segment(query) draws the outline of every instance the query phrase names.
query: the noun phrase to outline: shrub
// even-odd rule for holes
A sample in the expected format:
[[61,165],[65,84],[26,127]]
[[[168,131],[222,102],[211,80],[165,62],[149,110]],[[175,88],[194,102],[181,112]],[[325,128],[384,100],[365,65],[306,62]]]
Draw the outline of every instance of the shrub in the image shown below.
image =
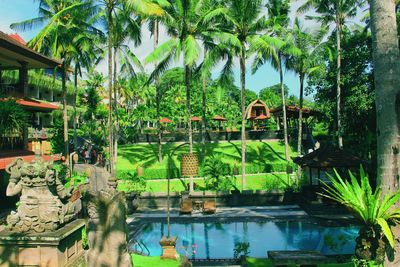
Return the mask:
[[336,178],[328,174],[332,185],[328,185],[323,182],[325,192],[320,195],[334,200],[344,205],[353,211],[358,218],[362,221],[364,225],[359,232],[359,236],[356,240],[356,255],[358,259],[365,261],[369,261],[373,260],[380,264],[384,261],[385,247],[383,240],[383,235],[392,249],[394,246],[394,237],[388,224],[397,223],[400,217],[400,208],[394,208],[397,202],[400,198],[400,191],[393,193],[388,193],[382,197],[380,187],[373,191],[370,185],[368,176],[361,166],[359,180],[349,171],[350,182],[342,179],[335,169]]
[[[10,144],[12,148],[17,140],[21,139],[23,128],[27,125],[28,121],[28,113],[19,105],[13,100],[2,101],[0,100],[1,105],[0,106],[0,138],[6,139]],[[1,148],[3,144],[0,144]]]

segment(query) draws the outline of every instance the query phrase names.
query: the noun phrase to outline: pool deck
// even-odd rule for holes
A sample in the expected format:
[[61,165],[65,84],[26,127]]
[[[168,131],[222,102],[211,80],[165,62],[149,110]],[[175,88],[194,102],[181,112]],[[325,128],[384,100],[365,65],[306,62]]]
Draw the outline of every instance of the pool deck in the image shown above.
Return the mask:
[[[171,220],[175,222],[179,221],[186,222],[217,221],[232,221],[275,220],[302,220],[315,221],[323,225],[328,226],[357,225],[357,222],[352,214],[348,210],[341,206],[336,204],[308,203],[304,205],[300,204],[282,205],[260,206],[230,207],[218,207],[215,214],[204,214],[199,210],[193,210],[192,214],[184,215],[180,214],[178,208],[171,208],[170,213]],[[167,214],[166,209],[143,209],[127,217],[127,224],[134,224],[140,222],[149,222],[166,221]]]
[[[247,219],[251,218],[266,219],[272,219],[294,217],[292,218],[307,217],[308,215],[299,205],[280,205],[278,206],[258,207],[254,206],[240,207],[225,207],[217,208],[217,211],[213,214],[204,214],[199,210],[195,210],[190,214],[186,215],[182,215],[179,213],[179,209],[171,209],[170,214],[170,218],[173,219],[179,218],[180,219],[190,218],[203,219],[207,218],[222,219]],[[166,218],[167,213],[165,209],[153,209],[151,210],[145,210],[140,213],[135,213],[129,216],[126,223],[131,223],[139,219],[159,219]]]

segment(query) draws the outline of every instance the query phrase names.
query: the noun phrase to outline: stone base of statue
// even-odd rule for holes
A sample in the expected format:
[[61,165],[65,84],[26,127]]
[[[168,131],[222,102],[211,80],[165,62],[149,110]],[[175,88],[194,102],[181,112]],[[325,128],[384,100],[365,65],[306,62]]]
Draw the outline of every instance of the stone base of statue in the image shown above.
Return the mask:
[[0,267],[17,266],[38,266],[43,267],[74,266],[79,262],[84,260],[84,252],[82,246],[82,230],[85,225],[84,220],[80,219],[72,222],[52,232],[36,233],[20,233],[12,232],[8,230],[4,230],[0,232]]
[[176,260],[178,258],[178,254],[176,250],[176,243],[177,237],[167,237],[163,236],[159,243],[160,243],[163,253],[162,251],[161,259],[172,259]]
[[118,192],[113,189],[104,189],[97,192],[90,192],[87,194],[88,202],[87,206],[89,218],[87,225],[89,250],[87,256],[87,267],[110,266],[121,266],[128,267],[133,266],[127,247],[127,238],[126,211],[127,207],[124,192]]

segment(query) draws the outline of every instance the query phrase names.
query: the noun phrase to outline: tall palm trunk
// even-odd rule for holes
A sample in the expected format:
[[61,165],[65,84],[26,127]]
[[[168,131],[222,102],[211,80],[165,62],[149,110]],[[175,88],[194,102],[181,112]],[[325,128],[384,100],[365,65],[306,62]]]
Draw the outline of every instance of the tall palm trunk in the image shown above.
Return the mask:
[[[161,93],[161,89],[159,85],[159,79],[157,78],[155,83],[156,87],[156,107],[158,131],[158,160],[161,164],[162,160],[162,132],[160,118],[161,120],[160,113],[160,109]],[[154,37],[154,48],[155,50],[158,45],[158,39],[159,31],[158,24],[158,20],[156,19],[154,23],[154,27],[153,31]],[[157,65],[157,63],[154,64]]]
[[73,134],[74,150],[77,151],[77,114],[76,107],[77,93],[78,75],[78,70],[77,66],[75,66],[74,80],[74,84],[73,103]]
[[283,72],[282,61],[282,57],[280,53],[278,53],[279,65],[280,84],[281,90],[281,99],[282,103],[283,121],[284,135],[285,153],[285,159],[288,160],[289,160],[289,156],[288,147],[289,147],[288,140],[287,117],[286,108],[285,91],[283,79]]
[[343,148],[342,126],[341,123],[341,28],[339,12],[339,7],[337,7],[336,10],[336,18],[337,50],[337,102],[337,126],[338,140],[338,144],[339,148]]
[[[190,98],[191,90],[190,86],[191,72],[191,68],[187,65],[185,65],[185,75],[186,95],[186,100],[188,128],[189,142],[189,153],[193,153],[193,140],[192,133],[191,114],[191,109]],[[194,189],[193,184],[193,176],[190,176],[190,187],[188,191],[193,192]]]
[[63,113],[64,133],[64,148],[65,158],[68,163],[69,157],[69,149],[68,130],[68,119],[67,102],[67,98],[66,79],[67,79],[66,75],[67,68],[65,64],[65,60],[64,59],[62,66],[62,82],[63,102]]
[[119,136],[118,138],[119,132],[118,109],[117,92],[117,80],[116,82],[117,76],[117,49],[118,48],[114,47],[114,57],[113,55],[114,66],[113,73],[114,71],[113,78],[113,85],[114,105],[114,133],[113,131],[114,141],[113,149],[114,155],[113,161],[114,167],[113,165],[114,172],[116,169],[116,165],[118,158],[118,142]]
[[[382,186],[383,195],[389,192],[399,191],[400,160],[400,60],[395,8],[395,1],[391,0],[369,0],[370,4],[373,57],[374,63],[374,78],[376,94],[377,128],[377,183]],[[398,241],[400,230],[398,225],[393,229],[395,241],[395,249],[393,258],[389,260],[386,258],[384,266],[400,266],[400,250]]]
[[376,94],[376,101],[378,136],[377,140],[378,166],[378,181],[382,186],[384,192],[394,191],[399,189],[398,179],[400,172],[400,89],[400,65],[399,46],[397,36],[397,30],[395,8],[395,2],[391,0],[370,0],[371,20],[371,25],[373,41],[373,48],[374,70]]
[[302,148],[302,130],[303,108],[303,98],[304,78],[304,74],[300,74],[299,76],[300,82],[300,87],[299,106],[300,110],[299,111],[298,130],[298,146],[297,144],[298,156],[302,155],[301,154]]
[[[202,119],[201,124],[202,122],[201,129],[201,134],[203,149],[203,158],[205,153],[205,148],[206,130],[207,125],[206,122],[206,102],[207,84],[207,79],[204,75],[204,77],[202,77]],[[204,49],[204,58],[205,58],[207,53],[207,49],[205,47]]]
[[113,65],[113,57],[112,52],[113,54],[112,47],[113,49],[112,34],[113,30],[112,23],[113,25],[112,14],[112,7],[108,6],[107,14],[108,22],[108,77],[109,82],[108,86],[109,108],[108,120],[109,134],[109,162],[110,160],[109,169],[112,177],[114,177],[113,145],[113,136],[112,113],[112,92],[113,88],[112,84],[113,68],[112,63]]
[[246,71],[245,60],[246,56],[245,45],[242,41],[242,49],[240,59],[240,66],[241,96],[241,103],[242,121],[241,130],[242,156],[242,190],[246,190],[246,172],[245,168],[246,160],[246,131],[245,126],[246,120],[245,93],[245,79]]

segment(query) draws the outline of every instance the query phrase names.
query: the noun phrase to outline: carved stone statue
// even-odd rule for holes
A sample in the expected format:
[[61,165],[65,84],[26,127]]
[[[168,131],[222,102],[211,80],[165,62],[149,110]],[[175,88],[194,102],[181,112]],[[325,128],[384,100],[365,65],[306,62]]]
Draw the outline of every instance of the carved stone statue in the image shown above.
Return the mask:
[[6,196],[14,196],[20,194],[20,202],[16,212],[12,211],[7,218],[7,222],[13,232],[38,232],[53,231],[57,229],[62,225],[75,219],[77,214],[81,208],[81,201],[78,195],[80,191],[75,191],[71,198],[72,187],[69,189],[64,188],[53,166],[52,162],[47,162],[39,158],[34,159],[31,163],[24,162],[22,158],[17,158],[11,164],[7,166],[6,170],[10,175],[9,183],[6,192]]

